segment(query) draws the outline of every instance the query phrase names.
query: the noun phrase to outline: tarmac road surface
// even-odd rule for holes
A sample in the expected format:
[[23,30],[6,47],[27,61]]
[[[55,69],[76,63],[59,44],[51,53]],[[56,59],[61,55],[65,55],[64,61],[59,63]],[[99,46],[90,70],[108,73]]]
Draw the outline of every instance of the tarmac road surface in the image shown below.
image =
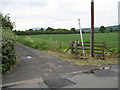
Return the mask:
[[[18,56],[19,62],[15,69],[8,74],[6,74],[2,79],[4,89],[5,88],[118,88],[118,65],[114,65],[96,66],[88,65],[82,66],[72,65],[70,62],[66,61],[54,56],[50,56],[42,53],[41,51],[31,48],[19,43],[16,43],[16,48]],[[94,73],[89,72],[94,69]],[[103,68],[105,69],[98,70],[96,70],[101,68]],[[105,66],[106,68],[104,68]]]

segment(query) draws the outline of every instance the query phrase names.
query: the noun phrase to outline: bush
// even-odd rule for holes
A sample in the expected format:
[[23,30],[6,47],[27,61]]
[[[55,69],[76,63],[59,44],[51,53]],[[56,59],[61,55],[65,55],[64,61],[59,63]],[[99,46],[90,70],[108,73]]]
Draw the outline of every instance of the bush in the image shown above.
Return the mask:
[[11,30],[6,30],[2,29],[2,72],[6,72],[8,70],[16,63],[16,58],[15,45],[15,37],[12,32]]
[[15,40],[16,42],[14,34],[12,32],[14,22],[13,24],[9,18],[11,18],[7,15],[2,15],[4,14],[0,13],[0,36],[1,34],[0,38],[1,36],[0,41],[1,45],[0,43],[1,50],[0,48],[1,54],[0,52],[0,57],[2,60],[0,64],[0,71],[1,69],[3,73],[7,71],[8,70],[10,70],[13,65],[14,67],[15,62],[16,64],[16,59],[15,44]]

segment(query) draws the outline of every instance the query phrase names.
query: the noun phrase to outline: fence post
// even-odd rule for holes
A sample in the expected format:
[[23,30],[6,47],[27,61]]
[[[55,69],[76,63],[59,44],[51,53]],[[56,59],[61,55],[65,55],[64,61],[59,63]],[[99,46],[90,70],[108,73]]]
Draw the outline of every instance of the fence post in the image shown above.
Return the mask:
[[78,43],[77,45],[78,41],[75,41],[75,48],[74,46],[75,50],[75,54],[77,55],[77,49]]
[[73,41],[71,41],[71,54],[73,54]]
[[59,43],[60,50],[62,48],[61,44],[61,40]]
[[56,49],[58,49],[58,41],[56,39]]
[[106,42],[103,42],[103,57],[105,57],[105,52]]

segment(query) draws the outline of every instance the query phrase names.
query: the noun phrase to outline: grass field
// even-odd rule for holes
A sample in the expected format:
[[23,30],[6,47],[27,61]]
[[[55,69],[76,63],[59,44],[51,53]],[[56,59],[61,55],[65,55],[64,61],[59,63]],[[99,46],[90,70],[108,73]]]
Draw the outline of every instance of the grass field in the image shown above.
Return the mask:
[[[33,46],[33,48],[35,44],[40,43],[42,43],[38,46],[36,44],[36,48],[38,47],[42,44],[45,45],[43,44],[48,44],[49,48],[52,43],[52,46],[56,47],[58,42],[58,45],[60,41],[62,45],[62,49],[65,49],[70,46],[70,41],[75,40],[80,40],[80,38],[79,34],[54,34],[50,35],[50,34],[48,35],[32,35],[18,36],[18,41],[24,44],[34,43]],[[96,41],[100,42],[105,41],[108,47],[116,47],[117,49],[118,45],[118,33],[96,33],[95,36],[95,41]],[[84,41],[90,41],[90,34],[83,34]],[[44,48],[43,49],[44,51]]]
[[[70,48],[70,41],[75,40],[80,40],[80,38],[79,34],[50,34],[48,35],[29,35],[17,36],[18,42],[19,42],[28,46],[41,50],[45,50],[45,52],[51,55],[53,55],[64,58],[75,63],[79,65],[83,64],[84,65],[95,65],[112,64],[116,64],[117,62],[118,61],[114,59],[102,61],[100,60],[87,60],[73,59],[71,55],[71,54],[67,53],[69,54],[59,53],[59,51],[61,52],[65,51],[69,46]],[[112,47],[117,50],[118,50],[118,33],[95,33],[95,41],[96,41],[100,42],[105,41],[107,45],[107,47]],[[83,34],[84,41],[90,41],[90,34]],[[60,41],[62,45],[62,49],[59,48],[59,43]],[[47,52],[49,51],[56,51],[54,52]]]

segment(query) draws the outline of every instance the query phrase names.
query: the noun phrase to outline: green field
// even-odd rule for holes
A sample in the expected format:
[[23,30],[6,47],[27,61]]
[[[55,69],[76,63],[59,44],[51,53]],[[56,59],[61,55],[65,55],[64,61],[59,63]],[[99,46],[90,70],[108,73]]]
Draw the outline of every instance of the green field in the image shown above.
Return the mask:
[[[43,50],[54,49],[55,49],[59,47],[59,43],[60,41],[62,46],[62,50],[63,50],[67,49],[70,45],[70,41],[75,40],[80,40],[80,38],[79,34],[50,34],[46,35],[28,35],[18,36],[18,41],[22,43],[31,47]],[[109,47],[118,48],[118,33],[95,33],[94,38],[95,36],[95,41],[96,41],[100,42],[105,41],[108,48]],[[83,37],[84,41],[90,41],[90,34],[83,34]]]

